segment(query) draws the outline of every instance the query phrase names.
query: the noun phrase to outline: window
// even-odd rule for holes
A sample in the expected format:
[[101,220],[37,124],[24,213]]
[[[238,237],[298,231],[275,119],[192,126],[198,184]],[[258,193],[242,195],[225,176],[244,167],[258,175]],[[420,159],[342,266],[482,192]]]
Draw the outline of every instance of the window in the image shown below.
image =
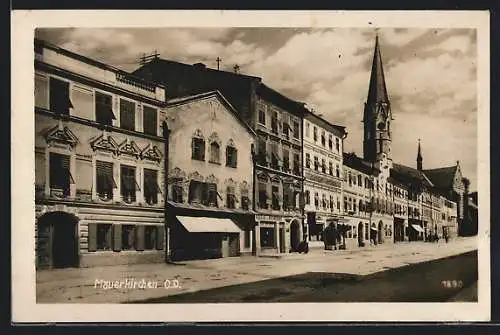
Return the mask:
[[360,176],[359,174],[357,178],[358,180],[358,186],[360,187],[364,186],[362,184],[363,182],[361,174]]
[[96,239],[96,250],[112,250],[112,225],[110,224],[97,224]]
[[144,106],[143,109],[143,132],[146,134],[157,136],[158,135],[157,124],[157,109],[148,106]]
[[319,207],[319,195],[316,191],[314,194],[314,199],[315,197],[314,201],[315,203],[315,207]]
[[241,192],[241,208],[248,211],[250,203],[249,193],[248,189],[242,189]]
[[295,139],[299,139],[300,137],[300,127],[299,122],[295,121],[293,123],[293,136]]
[[294,154],[293,171],[295,175],[300,175],[300,157],[298,153],[296,153]]
[[275,246],[275,228],[261,227],[260,230],[260,235],[261,247],[264,248],[274,248]]
[[50,83],[49,81],[50,87],[49,95],[50,103],[50,110],[55,113],[69,115],[69,109],[73,107],[69,95],[69,83],[64,81],[59,80],[54,78],[50,78]]
[[348,206],[347,197],[344,197],[344,211],[347,212],[348,212]]
[[279,159],[280,161],[278,154],[278,144],[274,142],[271,142],[271,168],[275,169],[279,169]]
[[113,163],[100,161],[96,161],[96,175],[97,185],[96,190],[99,197],[104,200],[109,200],[113,198],[113,189],[117,187],[113,177]]
[[133,225],[123,225],[121,231],[121,241],[122,249],[125,250],[131,250],[135,249],[135,226]]
[[227,199],[226,200],[227,208],[233,209],[237,206],[235,206],[236,202],[235,190],[234,187],[227,187],[226,195]]
[[259,110],[259,123],[263,125],[267,124],[266,123],[266,115],[264,110]]
[[350,173],[348,175],[348,180],[349,186],[352,186],[352,177]]
[[340,172],[339,165],[336,165],[336,177],[339,178],[340,178]]
[[310,204],[310,192],[311,191],[307,190],[305,192],[305,204]]
[[306,153],[306,168],[310,168],[311,159],[310,158],[310,154],[308,153]]
[[267,164],[266,144],[266,140],[263,138],[259,138],[258,141],[258,155],[257,159],[258,163],[264,166],[268,165]]
[[290,171],[290,164],[289,151],[287,149],[283,149],[283,171],[288,172]]
[[273,185],[272,188],[272,209],[275,210],[280,210],[280,202],[279,187]]
[[368,223],[365,223],[365,240],[369,240],[369,227]]
[[334,149],[333,148],[333,140],[332,135],[329,135],[329,139],[328,144],[330,150]]
[[340,211],[341,209],[341,204],[339,199],[337,196],[337,210]]
[[158,204],[158,193],[160,190],[158,183],[158,171],[149,169],[144,169],[144,198],[147,204]]
[[135,202],[136,198],[136,186],[138,190],[139,189],[138,185],[136,181],[135,168],[130,166],[121,165],[121,172],[120,176],[121,186],[121,192],[122,200],[128,203]]
[[277,112],[273,112],[272,114],[271,123],[271,128],[272,132],[277,133],[278,131],[278,117]]
[[339,152],[340,152],[340,142],[338,138],[336,138],[336,151]]
[[306,137],[308,137],[309,139],[310,135],[310,125],[307,121],[306,124]]
[[330,201],[329,200],[330,209],[333,213],[334,209],[334,203],[333,196],[330,195],[329,199]]
[[120,128],[130,130],[135,130],[135,110],[136,106],[134,102],[128,100],[122,99],[120,99]]
[[226,149],[226,166],[233,168],[236,168],[237,166],[237,149],[231,146],[227,146]]
[[210,163],[220,164],[220,148],[218,143],[216,142],[212,142],[210,145]]
[[204,139],[196,137],[192,139],[192,159],[203,161],[204,161],[205,157],[205,143]]
[[353,207],[353,212],[356,213],[357,211],[357,206],[356,199],[353,199],[353,205],[352,203]]
[[172,180],[172,200],[177,203],[183,203],[183,180],[178,178],[176,178]]
[[313,138],[314,142],[317,142],[318,137],[317,130],[317,129],[314,125],[313,130]]
[[248,230],[244,230],[244,248],[250,248],[251,246],[251,232]]
[[361,212],[363,211],[364,213],[365,209],[363,203],[363,201],[361,200],[359,200],[359,204],[358,208],[359,206],[359,211]]
[[322,169],[322,173],[326,173],[326,163],[325,159],[322,159],[322,163],[321,167]]
[[329,174],[333,176],[333,162],[330,161],[329,164]]
[[319,160],[317,156],[314,156],[314,170],[318,171],[319,165]]
[[326,195],[324,194],[322,194],[322,205],[323,209],[326,209],[327,207],[327,202]]
[[212,206],[213,207],[217,207],[217,199],[218,195],[217,190],[217,185],[213,183],[207,183],[191,180],[189,188],[189,203],[200,203],[204,205]]
[[70,196],[70,184],[73,184],[74,182],[70,172],[70,156],[53,153],[50,153],[49,171],[49,177],[51,192],[54,190],[62,191],[62,196]]
[[325,133],[326,132],[322,131],[321,138],[321,142],[322,146],[326,146],[326,140]]
[[289,138],[289,131],[290,127],[288,123],[288,122],[283,121],[282,129],[283,135],[286,137],[284,138]]
[[160,227],[153,226],[149,226],[149,225],[144,227],[144,250],[152,250],[156,248],[158,236],[158,228]]
[[112,96],[98,91],[96,91],[95,96],[95,105],[96,121],[101,124],[111,126],[112,124],[112,120],[116,119],[113,112],[112,105]]
[[265,183],[261,182],[259,182],[259,207],[262,208],[266,209],[268,208],[267,201],[268,197],[267,192],[267,186]]

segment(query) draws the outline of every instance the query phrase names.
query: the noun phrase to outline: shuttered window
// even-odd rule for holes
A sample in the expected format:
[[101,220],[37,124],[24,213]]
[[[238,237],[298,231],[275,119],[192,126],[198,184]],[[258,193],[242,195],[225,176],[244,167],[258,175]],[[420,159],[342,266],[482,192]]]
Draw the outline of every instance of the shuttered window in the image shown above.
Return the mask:
[[70,156],[53,153],[50,153],[50,162],[49,168],[50,172],[49,175],[50,181],[50,185],[51,189],[59,189],[63,191],[63,196],[68,196],[70,192],[70,184],[74,183],[73,179],[70,172]]
[[241,190],[241,208],[245,210],[248,210],[249,208],[250,201],[249,197],[249,193],[248,189],[245,189]]
[[158,184],[158,171],[149,169],[144,169],[144,196],[146,203],[150,204],[154,204],[158,203],[158,194],[160,191]]
[[78,85],[72,85],[72,102],[74,107],[73,110],[73,115],[82,118],[89,120],[94,120],[94,92],[90,87],[86,87]]
[[206,183],[207,193],[207,197],[208,205],[213,207],[217,207],[217,203],[218,203],[217,199],[219,195],[218,194],[217,189],[217,185],[213,183],[208,183],[207,185]]
[[136,226],[132,225],[123,225],[122,228],[121,235],[121,239],[122,249],[125,250],[134,250],[135,248],[135,230]]
[[128,100],[122,99],[120,99],[120,128],[128,130],[135,130],[135,114],[136,104],[133,102]]
[[95,105],[96,121],[103,125],[107,125],[112,126],[112,120],[116,119],[116,118],[113,112],[112,103],[112,97],[111,95],[96,91],[95,96]]
[[129,203],[135,202],[136,198],[136,190],[141,190],[136,180],[136,171],[134,167],[123,165],[122,164],[120,170],[121,192],[122,200]]
[[238,167],[237,166],[237,149],[233,147],[229,146],[226,149],[226,166],[234,168]]
[[69,82],[59,80],[54,78],[50,78],[50,110],[55,113],[60,114],[64,114],[69,115],[69,109],[73,107],[73,106],[70,100],[69,93]]
[[227,208],[234,209],[236,206],[236,202],[235,189],[236,188],[228,186],[230,187],[227,187],[226,196],[227,197],[226,202]]
[[145,250],[152,250],[156,248],[157,234],[157,227],[155,226],[145,226],[144,229],[144,236],[145,240],[144,247]]
[[183,198],[183,180],[181,179],[177,179],[177,178],[172,180],[172,201],[179,203],[181,203],[184,201]]
[[154,108],[148,106],[144,106],[143,109],[143,130],[145,134],[147,134],[157,136],[157,110]]
[[[112,250],[112,246],[113,242],[112,237],[113,237],[112,228],[113,224],[97,224],[96,227],[96,231],[95,240],[96,250]],[[92,238],[91,237],[89,234],[89,238]],[[90,230],[89,233],[90,234]]]
[[204,161],[205,157],[205,142],[203,139],[194,137],[192,140],[192,159]]
[[49,107],[48,103],[49,81],[47,77],[37,74],[35,74],[35,106],[38,107],[46,109]]
[[113,198],[113,189],[117,187],[115,181],[113,177],[113,163],[100,161],[96,161],[96,173],[97,185],[96,189],[97,193],[101,199],[108,200]]

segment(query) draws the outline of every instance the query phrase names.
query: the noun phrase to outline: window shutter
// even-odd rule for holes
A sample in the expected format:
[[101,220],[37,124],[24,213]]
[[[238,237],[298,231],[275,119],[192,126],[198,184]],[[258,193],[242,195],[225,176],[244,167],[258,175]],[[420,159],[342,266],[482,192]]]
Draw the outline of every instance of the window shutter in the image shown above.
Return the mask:
[[116,251],[121,251],[122,247],[122,228],[121,224],[114,224],[113,227],[113,250]]
[[73,111],[76,116],[86,119],[90,120],[94,120],[94,112],[93,114],[94,106],[94,95],[92,89],[75,85],[73,85],[72,90],[72,102],[74,107]]
[[88,251],[91,252],[96,251],[97,247],[97,224],[95,223],[89,223],[88,226]]
[[162,226],[157,226],[156,243],[156,249],[159,250],[163,250],[164,248],[164,227]]
[[238,153],[237,149],[234,149],[233,154],[233,166],[236,167],[237,165],[237,153]]
[[138,225],[136,226],[135,235],[136,239],[135,243],[136,247],[136,250],[141,251],[145,250],[144,249],[145,240],[144,239],[144,226],[142,225]]
[[35,180],[36,186],[41,187],[45,186],[45,166],[46,162],[45,157],[45,153],[43,152],[35,152]]
[[47,77],[37,74],[35,76],[35,106],[38,107],[48,109],[49,105],[48,96],[49,83]]

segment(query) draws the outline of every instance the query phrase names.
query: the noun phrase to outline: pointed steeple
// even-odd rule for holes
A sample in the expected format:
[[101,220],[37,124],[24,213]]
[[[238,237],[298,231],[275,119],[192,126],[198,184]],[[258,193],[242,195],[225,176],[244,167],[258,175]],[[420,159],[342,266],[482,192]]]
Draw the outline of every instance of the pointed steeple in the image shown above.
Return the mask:
[[381,54],[380,50],[378,34],[376,36],[375,48],[372,65],[367,103],[389,102],[385,81]]
[[417,169],[418,171],[422,171],[422,167],[423,159],[421,151],[420,139],[418,139],[418,145],[417,162]]

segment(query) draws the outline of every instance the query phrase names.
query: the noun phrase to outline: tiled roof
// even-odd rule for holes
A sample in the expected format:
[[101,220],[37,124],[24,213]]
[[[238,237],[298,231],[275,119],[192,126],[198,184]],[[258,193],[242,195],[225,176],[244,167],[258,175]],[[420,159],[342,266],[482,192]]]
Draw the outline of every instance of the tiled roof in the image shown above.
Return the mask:
[[447,167],[425,170],[424,171],[425,175],[431,180],[434,185],[441,189],[448,190],[452,188],[456,172],[457,166],[450,166],[452,167]]
[[417,181],[421,183],[425,186],[430,187],[434,186],[432,182],[429,179],[423,172],[416,169],[399,164],[393,162],[393,169],[391,169],[391,177],[401,182],[407,183],[410,182],[415,182]]

